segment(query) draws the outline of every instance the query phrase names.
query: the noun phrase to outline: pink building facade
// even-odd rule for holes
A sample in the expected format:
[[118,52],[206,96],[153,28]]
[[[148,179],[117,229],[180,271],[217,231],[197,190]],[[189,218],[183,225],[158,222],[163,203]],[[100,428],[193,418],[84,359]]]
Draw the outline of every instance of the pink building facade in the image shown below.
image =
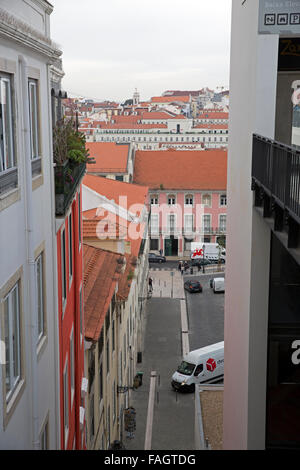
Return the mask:
[[224,242],[226,245],[226,221],[227,203],[226,190],[222,191],[196,190],[150,190],[149,195],[149,204],[151,207],[150,250],[156,252],[161,250],[165,256],[190,256],[191,242],[198,242],[213,243]]

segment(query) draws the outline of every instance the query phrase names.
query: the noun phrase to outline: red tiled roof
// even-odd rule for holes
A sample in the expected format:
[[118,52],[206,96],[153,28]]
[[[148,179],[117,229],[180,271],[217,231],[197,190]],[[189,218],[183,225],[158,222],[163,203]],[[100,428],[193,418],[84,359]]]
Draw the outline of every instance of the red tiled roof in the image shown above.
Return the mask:
[[223,112],[209,111],[209,110],[203,112],[197,116],[197,119],[229,119],[229,113]]
[[[96,192],[101,195],[106,196],[109,200],[113,200],[122,207],[129,209],[131,205],[138,204],[143,204],[146,202],[149,188],[145,186],[137,185],[118,181],[102,177],[90,175],[86,174],[83,180],[83,184]],[[127,196],[127,206],[125,203],[120,196]]]
[[152,97],[151,100],[152,102],[159,103],[165,103],[170,102],[168,103],[180,101],[186,103],[190,101],[190,97],[188,96],[177,96],[173,95],[175,96],[168,96]]
[[101,126],[102,129],[129,129],[127,130],[134,129],[139,129],[166,128],[168,127],[164,124],[143,124],[123,123],[118,123],[114,124],[108,123],[103,123]]
[[120,144],[108,142],[87,142],[86,147],[89,151],[90,157],[94,157],[96,164],[87,163],[87,171],[92,173],[92,172],[115,173],[115,172],[122,173],[127,173],[127,166],[129,150],[129,144]]
[[98,340],[104,323],[106,314],[114,293],[116,285],[122,274],[122,265],[120,262],[125,258],[121,255],[83,244],[84,283],[84,327],[85,337],[90,340],[94,341]]
[[[102,239],[106,238],[107,239],[120,239],[125,237],[127,232],[125,227],[111,220],[107,220],[107,218],[103,216],[101,217],[95,217],[91,219],[83,219],[83,239],[96,239],[99,237]],[[103,221],[103,223],[100,222]]]
[[134,179],[134,183],[146,185],[153,189],[160,189],[162,184],[164,189],[172,189],[221,190],[225,190],[227,186],[227,151],[222,149],[218,149],[199,151],[195,150],[185,151],[179,151],[170,149],[166,151],[137,151],[135,159]]
[[[147,202],[149,188],[144,186],[121,182],[96,176],[86,175],[83,180],[83,184],[99,194],[107,197],[107,199],[112,200],[117,204],[124,208],[133,212],[138,216],[140,216],[140,211],[134,205],[138,204],[144,206]],[[132,231],[129,231],[126,240],[131,242],[131,254],[137,256],[139,252],[141,241],[140,237],[135,238],[131,237]],[[118,224],[129,228],[130,222],[113,214],[112,219]],[[83,218],[93,218],[97,217],[95,209],[83,212]],[[144,233],[145,224],[135,224],[135,231],[138,233]],[[110,220],[108,210],[106,217]],[[126,198],[122,198],[121,196],[126,196]]]

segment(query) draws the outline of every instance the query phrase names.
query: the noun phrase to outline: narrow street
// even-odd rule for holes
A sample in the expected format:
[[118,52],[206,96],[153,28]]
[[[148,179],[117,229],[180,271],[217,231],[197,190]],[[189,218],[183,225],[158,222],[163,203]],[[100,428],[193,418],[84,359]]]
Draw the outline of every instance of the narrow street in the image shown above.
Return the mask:
[[224,295],[212,294],[209,284],[210,275],[193,276],[202,282],[204,289],[204,294],[185,294],[182,283],[191,276],[182,277],[176,269],[171,270],[168,262],[165,268],[152,268],[150,274],[153,278],[153,297],[147,301],[145,337],[143,360],[139,370],[143,373],[143,384],[138,390],[132,391],[130,405],[136,409],[136,430],[134,439],[129,440],[124,433],[123,443],[128,450],[144,450],[150,383],[151,372],[156,371],[159,377],[156,389],[153,420],[151,450],[194,450],[194,394],[184,394],[174,392],[171,386],[171,377],[182,359],[181,318],[180,303],[182,299],[187,299],[187,310],[189,318],[189,338],[191,350],[223,339],[224,315],[223,309]]

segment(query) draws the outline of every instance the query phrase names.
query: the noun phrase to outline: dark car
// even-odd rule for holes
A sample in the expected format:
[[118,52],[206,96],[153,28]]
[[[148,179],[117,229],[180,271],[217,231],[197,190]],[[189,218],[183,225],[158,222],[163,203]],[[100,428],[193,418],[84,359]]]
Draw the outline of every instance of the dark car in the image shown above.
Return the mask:
[[166,262],[166,257],[152,253],[149,253],[148,258],[149,263],[162,263]]
[[193,266],[197,266],[195,267],[206,265],[204,266],[209,265],[213,263],[208,259],[204,258],[205,259],[201,258],[197,258],[199,259],[192,259],[191,261],[191,265]]
[[200,292],[201,294],[202,290],[202,286],[199,281],[189,280],[185,282],[184,285],[185,290],[187,290],[191,293],[195,293]]

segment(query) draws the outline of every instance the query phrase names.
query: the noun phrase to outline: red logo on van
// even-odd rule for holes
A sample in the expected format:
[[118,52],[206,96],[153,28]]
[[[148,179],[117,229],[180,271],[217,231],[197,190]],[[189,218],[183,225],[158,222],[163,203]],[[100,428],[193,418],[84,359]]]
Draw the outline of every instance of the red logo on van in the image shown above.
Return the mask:
[[210,358],[211,359],[208,359],[206,364],[207,368],[207,370],[213,372],[216,368],[216,361],[214,359]]

